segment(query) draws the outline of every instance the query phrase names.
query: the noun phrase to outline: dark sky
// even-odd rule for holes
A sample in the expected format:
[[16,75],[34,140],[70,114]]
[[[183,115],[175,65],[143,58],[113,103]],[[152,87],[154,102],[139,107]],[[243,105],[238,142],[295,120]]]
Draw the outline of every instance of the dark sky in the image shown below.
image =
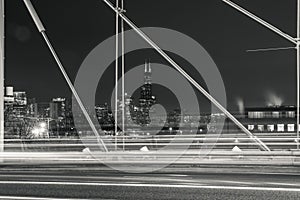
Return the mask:
[[[267,94],[273,93],[283,99],[285,105],[294,105],[296,96],[295,86],[296,82],[296,54],[294,50],[289,50],[270,52],[246,53],[247,49],[271,47],[282,47],[293,46],[289,42],[226,5],[220,0],[193,0],[185,1],[163,0],[125,0],[127,15],[132,20],[140,27],[164,27],[182,32],[196,40],[207,50],[218,66],[223,78],[226,89],[228,105],[229,109],[236,109],[236,98],[242,98],[247,106],[265,106],[268,98]],[[61,96],[70,97],[70,92],[54,61],[21,0],[6,0],[6,85],[13,85],[16,90],[24,90],[28,92],[29,97],[37,97],[39,101],[46,101],[53,97]],[[114,26],[115,14],[100,0],[32,0],[47,30],[48,35],[61,58],[70,77],[74,80],[78,69],[86,55],[99,43],[114,34]],[[296,33],[296,0],[287,1],[283,0],[278,1],[270,0],[235,0],[235,2],[283,30],[294,37]],[[145,60],[141,59],[140,64]]]

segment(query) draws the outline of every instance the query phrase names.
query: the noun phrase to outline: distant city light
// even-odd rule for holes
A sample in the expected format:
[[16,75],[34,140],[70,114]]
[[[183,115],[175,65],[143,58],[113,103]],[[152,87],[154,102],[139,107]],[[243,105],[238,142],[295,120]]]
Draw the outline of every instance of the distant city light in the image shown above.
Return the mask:
[[43,137],[44,134],[47,130],[47,124],[44,122],[40,122],[37,126],[33,128],[31,132],[33,135],[33,136],[38,138],[39,137]]
[[39,132],[41,133],[46,131],[46,129],[44,128],[39,128]]
[[40,125],[41,128],[46,128],[46,123],[45,122],[41,122]]
[[38,137],[40,132],[38,128],[35,128],[32,130],[32,134],[37,137]]

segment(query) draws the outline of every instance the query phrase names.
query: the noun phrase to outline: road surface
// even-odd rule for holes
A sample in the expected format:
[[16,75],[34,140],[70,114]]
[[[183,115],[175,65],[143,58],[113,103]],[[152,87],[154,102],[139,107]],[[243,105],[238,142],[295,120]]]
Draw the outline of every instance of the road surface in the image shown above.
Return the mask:
[[144,200],[157,199],[176,199],[180,200],[187,199],[241,199],[245,200],[268,199],[300,199],[300,175],[297,168],[289,172],[280,172],[280,170],[265,172],[258,172],[262,170],[232,170],[229,168],[191,168],[187,167],[177,168],[168,168],[158,172],[139,174],[131,174],[123,172],[118,172],[102,166],[78,166],[74,165],[56,166],[22,166],[2,166],[0,169],[0,199],[28,199],[33,200],[56,199],[102,199],[106,200],[111,199],[140,199]]

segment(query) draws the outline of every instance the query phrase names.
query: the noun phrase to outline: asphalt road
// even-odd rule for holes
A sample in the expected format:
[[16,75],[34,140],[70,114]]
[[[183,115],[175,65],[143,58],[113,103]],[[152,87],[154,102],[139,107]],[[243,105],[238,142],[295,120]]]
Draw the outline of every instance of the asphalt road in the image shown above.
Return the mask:
[[118,172],[102,166],[79,166],[72,165],[68,166],[2,166],[0,169],[0,199],[28,199],[32,200],[57,199],[138,199],[146,200],[155,199],[176,199],[180,200],[187,199],[241,199],[246,200],[251,199],[273,199],[300,199],[300,174],[297,169],[289,172],[272,171],[266,172],[258,172],[261,170],[236,170],[217,168],[212,169],[208,168],[179,168],[170,168],[157,172],[142,174],[131,174],[123,172]]

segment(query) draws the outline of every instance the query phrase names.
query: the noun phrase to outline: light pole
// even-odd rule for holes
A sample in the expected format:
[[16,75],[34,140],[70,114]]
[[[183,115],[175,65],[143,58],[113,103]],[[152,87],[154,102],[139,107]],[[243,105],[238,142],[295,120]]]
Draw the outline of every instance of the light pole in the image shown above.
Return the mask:
[[[119,46],[119,17],[118,13],[116,13],[115,26],[116,24],[115,42],[116,40],[115,45],[116,45],[115,48],[115,122],[114,126],[115,130],[115,150],[117,150],[117,145],[118,127],[118,66],[119,68],[118,64]],[[116,0],[116,8],[118,11],[119,13],[119,0]]]
[[[125,46],[124,29],[124,21],[125,20],[121,19],[121,55],[122,63],[121,61],[122,67],[122,73],[121,77],[122,81],[122,132],[123,148],[123,152],[125,149],[125,129],[125,54],[124,56]],[[121,12],[125,12],[124,7],[124,0],[121,0]]]
[[297,150],[299,150],[299,117],[300,109],[299,111],[300,101],[300,96],[299,92],[300,86],[299,75],[300,71],[299,67],[300,69],[300,40],[299,42],[300,36],[300,0],[297,0],[297,48],[296,46],[297,52],[296,51],[297,55],[297,124],[296,128],[297,132]]
[[4,51],[5,53],[4,44],[4,4],[4,0],[0,0],[0,152],[3,152],[4,150]]
[[[124,78],[125,70],[125,64],[124,49],[125,45],[124,34],[124,21],[121,17],[121,21],[120,23],[121,29],[119,26],[119,15],[120,14],[116,13],[115,26],[116,24],[115,37],[116,44],[115,55],[115,150],[117,150],[118,125],[118,76],[119,64],[118,60],[119,54],[119,27],[121,31],[121,84],[121,113],[122,111],[121,117],[122,129],[123,151],[124,149],[124,144],[125,124],[125,76]],[[121,4],[119,8],[119,0],[116,0],[116,9],[120,12],[125,12],[124,7],[124,0],[121,0]]]

